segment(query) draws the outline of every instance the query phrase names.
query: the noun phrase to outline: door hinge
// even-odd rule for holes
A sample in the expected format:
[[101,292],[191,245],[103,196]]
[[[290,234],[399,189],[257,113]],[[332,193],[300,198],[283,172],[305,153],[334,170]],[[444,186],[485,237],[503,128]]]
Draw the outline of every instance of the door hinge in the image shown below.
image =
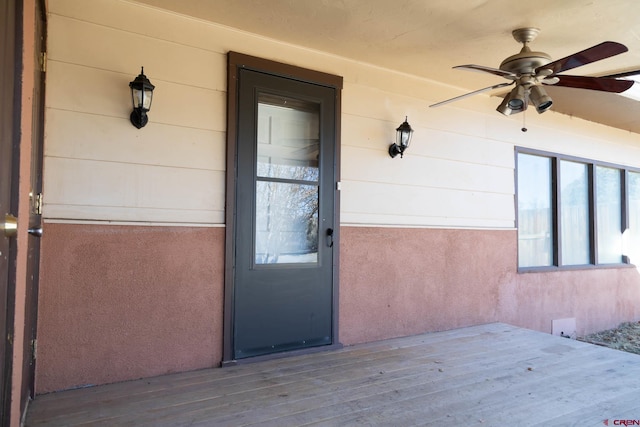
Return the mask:
[[45,71],[46,73],[46,67],[47,53],[45,52],[41,52],[40,55],[39,60],[40,64],[40,71],[44,73]]
[[37,339],[33,339],[30,343],[31,347],[32,360],[34,360],[35,361],[37,357]]
[[30,196],[32,204],[32,213],[38,215],[42,215],[43,207],[43,193],[39,193],[34,196],[33,193],[30,193]]

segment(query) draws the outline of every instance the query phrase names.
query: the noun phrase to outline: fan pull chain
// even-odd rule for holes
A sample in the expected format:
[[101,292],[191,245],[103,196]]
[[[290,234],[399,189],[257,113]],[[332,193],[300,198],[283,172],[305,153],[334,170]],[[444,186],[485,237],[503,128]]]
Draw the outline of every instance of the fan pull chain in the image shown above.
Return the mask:
[[523,112],[523,127],[521,129],[522,132],[527,132],[528,129],[526,127],[526,108]]

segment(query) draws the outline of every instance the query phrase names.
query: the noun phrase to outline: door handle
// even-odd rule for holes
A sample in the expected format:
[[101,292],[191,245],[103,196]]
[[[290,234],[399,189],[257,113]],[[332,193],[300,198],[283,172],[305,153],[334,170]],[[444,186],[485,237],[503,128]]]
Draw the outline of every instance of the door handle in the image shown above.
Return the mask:
[[330,248],[333,247],[333,235],[334,231],[332,228],[328,228],[326,232],[327,237],[328,245]]
[[42,237],[43,231],[42,226],[38,227],[29,228],[28,231],[29,234],[36,237]]
[[14,237],[17,233],[17,229],[18,225],[17,218],[10,214],[6,214],[4,219],[4,223],[0,224],[0,229],[2,229],[6,237]]

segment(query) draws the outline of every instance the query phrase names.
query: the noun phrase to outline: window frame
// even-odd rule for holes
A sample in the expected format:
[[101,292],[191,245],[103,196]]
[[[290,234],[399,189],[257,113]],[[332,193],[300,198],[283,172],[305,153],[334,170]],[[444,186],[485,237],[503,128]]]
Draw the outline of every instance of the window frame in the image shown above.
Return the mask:
[[[634,267],[627,255],[622,254],[622,263],[598,263],[596,171],[597,166],[612,168],[620,170],[621,222],[621,234],[629,228],[629,198],[628,186],[629,172],[640,173],[640,168],[552,152],[516,146],[514,152],[515,169],[514,167],[515,209],[515,223],[516,231],[519,231],[518,158],[519,154],[533,155],[550,159],[551,167],[551,202],[553,239],[552,244],[552,266],[534,266],[520,267],[518,261],[520,257],[520,245],[518,240],[517,249],[517,273],[560,271]],[[562,233],[560,217],[561,196],[560,194],[562,177],[560,175],[561,161],[571,161],[587,165],[588,179],[589,249],[589,264],[575,265],[562,265]]]

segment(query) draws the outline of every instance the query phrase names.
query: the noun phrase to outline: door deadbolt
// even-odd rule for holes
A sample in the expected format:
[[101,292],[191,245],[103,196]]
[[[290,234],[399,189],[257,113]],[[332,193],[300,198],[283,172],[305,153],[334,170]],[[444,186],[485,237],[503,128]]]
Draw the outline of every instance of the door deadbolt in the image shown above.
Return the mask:
[[0,227],[6,237],[14,237],[17,233],[18,223],[17,218],[10,214],[6,214],[4,219],[4,223],[0,224]]

